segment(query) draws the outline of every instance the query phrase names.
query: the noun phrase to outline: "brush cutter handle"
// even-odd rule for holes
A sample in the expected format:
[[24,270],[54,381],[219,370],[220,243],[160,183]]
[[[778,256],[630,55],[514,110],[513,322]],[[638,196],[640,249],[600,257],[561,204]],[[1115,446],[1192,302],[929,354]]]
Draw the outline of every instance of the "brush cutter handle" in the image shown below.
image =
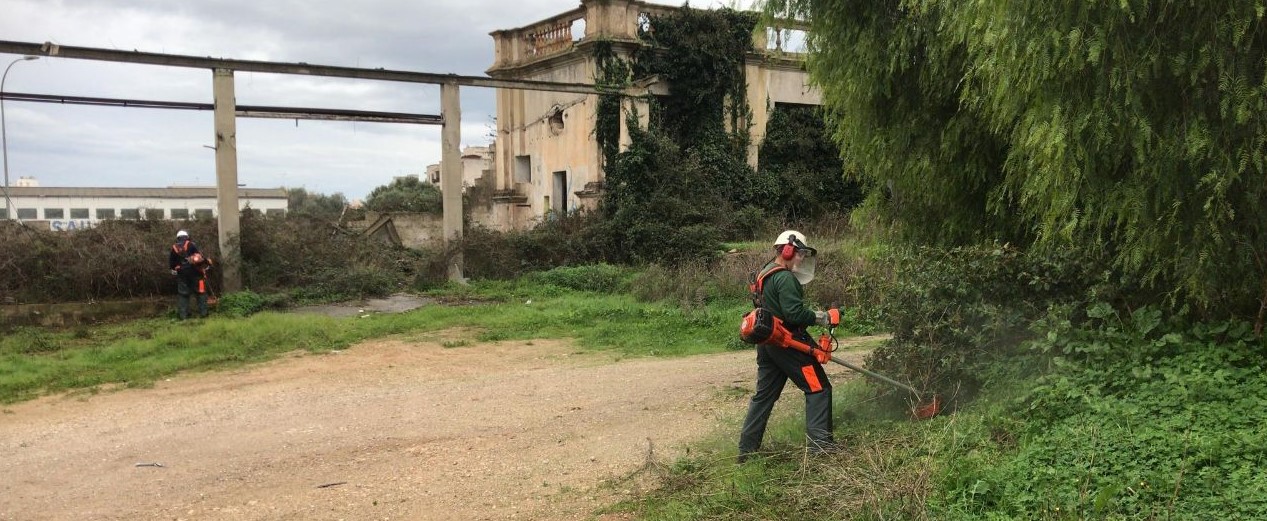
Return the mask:
[[847,362],[840,358],[832,356],[830,360],[848,368],[872,378],[902,389],[907,390],[915,395],[918,400],[923,401],[923,394],[914,388],[906,384],[902,383],[880,374],[860,367]]

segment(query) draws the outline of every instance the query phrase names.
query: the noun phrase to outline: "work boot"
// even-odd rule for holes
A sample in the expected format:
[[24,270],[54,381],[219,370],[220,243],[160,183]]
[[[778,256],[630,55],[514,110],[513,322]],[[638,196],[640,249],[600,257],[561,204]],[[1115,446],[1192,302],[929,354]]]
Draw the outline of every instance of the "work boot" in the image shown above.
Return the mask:
[[808,452],[814,456],[835,454],[843,451],[843,445],[837,443],[830,439],[824,440],[820,440],[808,439],[807,444]]

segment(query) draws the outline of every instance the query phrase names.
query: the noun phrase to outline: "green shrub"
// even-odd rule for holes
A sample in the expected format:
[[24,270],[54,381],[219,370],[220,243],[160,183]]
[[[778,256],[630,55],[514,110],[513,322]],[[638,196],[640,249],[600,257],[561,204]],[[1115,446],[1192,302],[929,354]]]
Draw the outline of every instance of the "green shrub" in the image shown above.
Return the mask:
[[399,289],[401,281],[395,274],[369,266],[355,266],[348,270],[331,273],[328,281],[317,285],[331,295],[337,295],[349,298],[381,297],[389,295]]
[[1014,438],[1024,442],[995,461],[964,462],[944,482],[948,509],[975,517],[1117,519],[1261,519],[1267,512],[1267,475],[1260,471],[1267,462],[1267,450],[1260,442],[1267,415],[1261,397],[1267,394],[1267,377],[1262,370],[1262,354],[1267,346],[1245,322],[1186,325],[1180,317],[1165,318],[1156,308],[1142,308],[1130,313],[1117,313],[1105,302],[1081,311],[1058,308],[1040,323],[1033,349],[1056,356],[1050,373],[1015,403]]
[[261,311],[266,308],[268,301],[265,297],[249,290],[245,290],[239,292],[229,293],[220,298],[216,308],[218,313],[233,317],[245,317]]
[[602,293],[616,293],[624,290],[632,272],[627,269],[607,264],[555,268],[548,271],[533,274],[529,279],[537,283],[553,285],[580,291],[590,291]]
[[869,266],[859,285],[865,294],[859,296],[865,307],[878,310],[878,317],[892,334],[892,339],[872,354],[868,364],[880,371],[901,377],[945,396],[969,396],[991,375],[999,359],[1015,354],[1022,341],[1031,337],[1030,323],[1044,316],[1050,305],[1080,303],[1089,292],[1112,293],[1101,283],[1092,263],[1074,260],[1073,254],[1063,257],[1023,252],[1011,246],[996,244],[946,249],[930,248],[899,248],[882,252]]

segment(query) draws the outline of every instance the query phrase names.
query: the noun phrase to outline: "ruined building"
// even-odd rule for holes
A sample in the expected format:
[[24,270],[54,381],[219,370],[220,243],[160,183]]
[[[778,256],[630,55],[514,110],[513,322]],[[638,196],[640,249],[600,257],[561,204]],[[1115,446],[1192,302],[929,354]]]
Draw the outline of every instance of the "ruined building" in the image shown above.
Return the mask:
[[[551,214],[565,213],[597,204],[603,189],[603,160],[596,134],[597,95],[499,89],[496,95],[497,128],[488,193],[481,201],[472,201],[472,217],[479,222],[501,230],[526,227]],[[594,83],[598,66],[595,47],[599,42],[609,42],[615,55],[625,59],[645,44],[638,36],[650,17],[672,13],[679,8],[633,0],[583,0],[577,8],[523,27],[492,32],[496,58],[486,73],[497,78]],[[745,60],[746,95],[752,118],[744,122],[751,134],[748,162],[755,167],[769,114],[776,104],[820,105],[820,93],[809,86],[803,55],[783,50],[781,43],[786,32],[768,28],[759,32]],[[635,82],[651,94],[666,94],[668,88],[652,78]],[[645,120],[648,112],[635,97],[623,102],[627,111],[635,111]],[[621,150],[628,146],[628,131],[621,117]]]

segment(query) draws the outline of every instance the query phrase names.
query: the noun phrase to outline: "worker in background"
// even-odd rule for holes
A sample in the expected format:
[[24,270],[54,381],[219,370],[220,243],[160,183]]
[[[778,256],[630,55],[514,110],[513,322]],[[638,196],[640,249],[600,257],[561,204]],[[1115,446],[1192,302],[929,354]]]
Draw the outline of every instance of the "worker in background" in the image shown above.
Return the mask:
[[207,297],[208,293],[206,272],[210,267],[210,262],[199,250],[196,244],[191,240],[187,231],[181,230],[177,232],[176,241],[172,246],[169,253],[169,265],[171,272],[176,278],[178,297],[178,315],[181,320],[188,318],[189,312],[189,300],[191,296],[196,295],[199,317],[205,318],[208,313]]
[[[830,352],[813,349],[806,352],[782,346],[759,344],[757,348],[757,380],[755,393],[751,400],[739,439],[739,461],[743,462],[760,449],[767,423],[776,402],[789,378],[805,395],[805,420],[809,451],[816,453],[830,452],[837,449],[833,436],[832,403],[832,387],[822,365],[830,360]],[[774,244],[775,258],[758,273],[759,289],[754,297],[763,301],[757,305],[767,309],[780,319],[794,338],[809,346],[817,345],[805,328],[814,324],[831,325],[832,316],[838,317],[839,313],[809,310],[804,303],[803,284],[808,283],[814,276],[816,250],[808,245],[804,235],[791,229],[779,235]]]

